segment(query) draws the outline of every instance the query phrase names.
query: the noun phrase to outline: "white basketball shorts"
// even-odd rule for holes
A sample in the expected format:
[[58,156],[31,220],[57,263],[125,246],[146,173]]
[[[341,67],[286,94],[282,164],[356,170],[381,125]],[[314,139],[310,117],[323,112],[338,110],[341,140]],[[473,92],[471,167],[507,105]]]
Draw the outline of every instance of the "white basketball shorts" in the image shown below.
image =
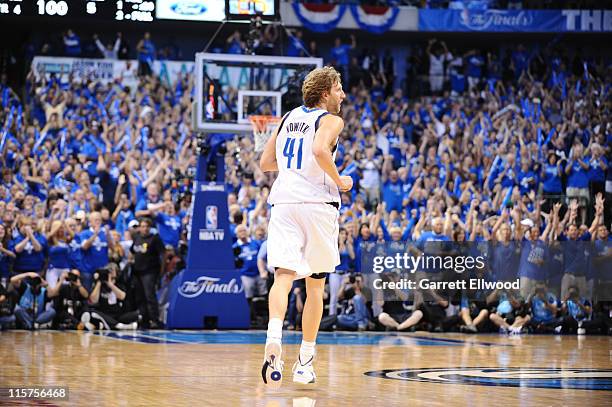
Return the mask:
[[267,258],[269,266],[291,270],[296,272],[296,279],[303,278],[318,273],[332,273],[340,262],[338,243],[339,226],[338,222],[339,212],[334,206],[324,203],[300,203],[298,204],[275,204],[271,210],[271,217],[268,228]]

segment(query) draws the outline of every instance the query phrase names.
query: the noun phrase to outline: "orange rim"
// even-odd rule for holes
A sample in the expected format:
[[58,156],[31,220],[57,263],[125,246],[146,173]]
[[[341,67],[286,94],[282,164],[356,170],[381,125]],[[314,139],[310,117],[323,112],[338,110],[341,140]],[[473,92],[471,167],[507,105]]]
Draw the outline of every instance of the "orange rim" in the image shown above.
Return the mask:
[[281,119],[275,116],[263,115],[253,115],[248,117],[249,120],[253,126],[253,130],[257,132],[262,133],[268,130],[268,125],[271,123],[277,123]]

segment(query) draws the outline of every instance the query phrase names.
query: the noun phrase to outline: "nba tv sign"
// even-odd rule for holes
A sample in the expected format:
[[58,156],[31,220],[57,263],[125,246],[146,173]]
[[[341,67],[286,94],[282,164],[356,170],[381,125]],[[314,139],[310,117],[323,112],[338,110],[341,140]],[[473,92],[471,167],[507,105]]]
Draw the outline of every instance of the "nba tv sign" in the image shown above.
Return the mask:
[[224,238],[224,230],[218,228],[218,207],[214,205],[207,205],[205,212],[205,229],[200,229],[199,234],[199,239],[203,241],[222,241]]

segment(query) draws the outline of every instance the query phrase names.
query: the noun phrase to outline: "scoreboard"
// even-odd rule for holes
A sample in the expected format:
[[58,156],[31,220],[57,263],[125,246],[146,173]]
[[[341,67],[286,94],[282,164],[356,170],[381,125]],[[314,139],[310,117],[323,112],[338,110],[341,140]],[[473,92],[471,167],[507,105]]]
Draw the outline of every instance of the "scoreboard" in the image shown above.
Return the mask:
[[78,20],[85,22],[90,21],[95,21],[141,22],[148,23],[160,20],[174,20],[220,22],[227,18],[231,19],[243,17],[247,15],[261,15],[264,19],[274,16],[278,16],[278,0],[0,0],[0,19],[10,19],[14,21],[21,19],[35,19],[43,21]]
[[0,0],[0,18],[13,17],[13,21],[19,17],[39,18],[58,20],[69,19],[80,20],[125,21],[153,22],[155,12],[155,0],[149,0]]

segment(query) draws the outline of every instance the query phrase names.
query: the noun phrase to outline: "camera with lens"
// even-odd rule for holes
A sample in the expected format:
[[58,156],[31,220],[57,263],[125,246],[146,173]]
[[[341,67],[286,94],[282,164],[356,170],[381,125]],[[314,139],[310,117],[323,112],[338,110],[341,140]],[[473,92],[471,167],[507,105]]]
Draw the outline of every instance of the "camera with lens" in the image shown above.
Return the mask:
[[76,274],[71,272],[69,274],[68,272],[67,280],[72,283],[77,281],[79,278],[80,277]]
[[243,259],[242,259],[239,257],[242,252],[242,249],[239,247],[235,247],[233,248],[234,260],[235,268],[239,269],[243,267],[244,263]]
[[108,279],[109,272],[108,268],[101,268],[97,270],[96,269],[97,279],[97,280],[102,281],[107,281]]
[[37,287],[41,285],[42,283],[42,279],[39,277],[33,277],[35,278],[30,278],[28,282],[30,286],[35,287]]

